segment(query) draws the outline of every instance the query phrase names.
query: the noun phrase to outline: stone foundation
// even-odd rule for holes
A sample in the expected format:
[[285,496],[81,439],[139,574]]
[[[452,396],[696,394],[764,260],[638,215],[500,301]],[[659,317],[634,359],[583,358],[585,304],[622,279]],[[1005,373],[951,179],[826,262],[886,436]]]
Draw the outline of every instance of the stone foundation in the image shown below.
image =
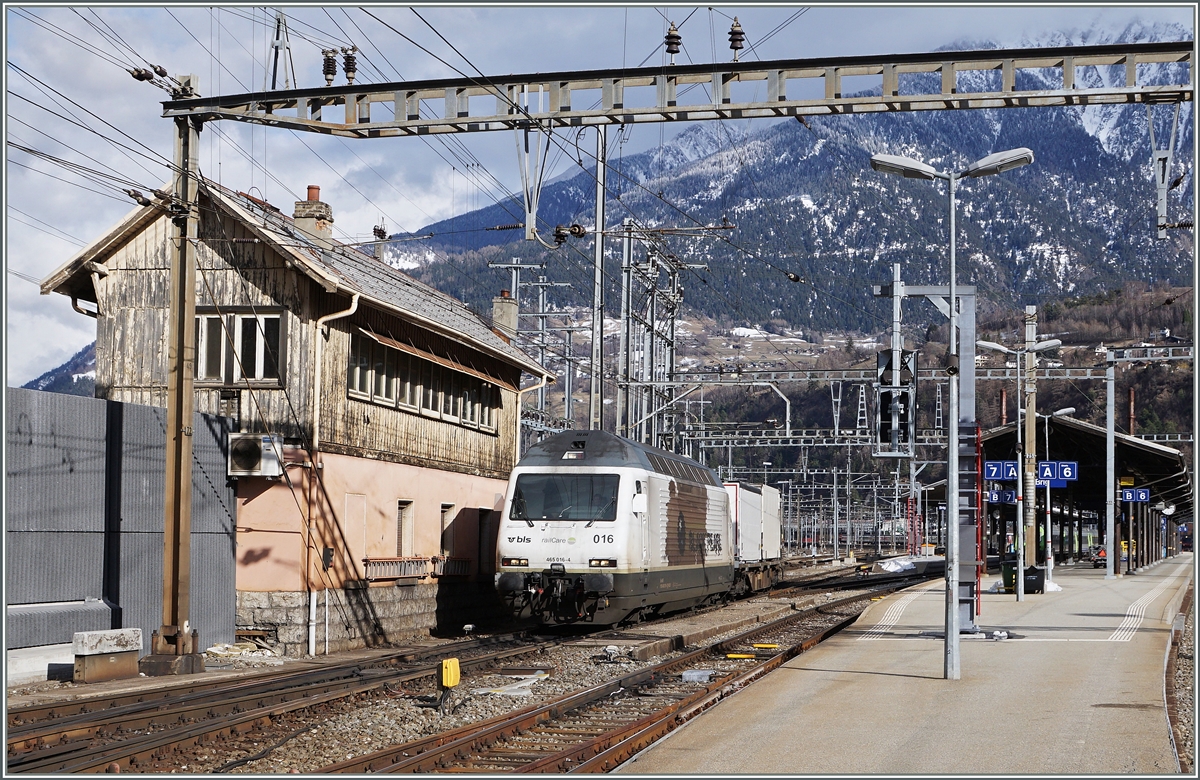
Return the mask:
[[[370,647],[384,647],[431,635],[460,636],[464,624],[473,623],[481,627],[496,627],[509,618],[491,582],[433,582],[410,585],[387,585],[316,592],[316,652],[323,655],[326,641],[326,594],[328,598],[328,649],[330,653]],[[288,658],[307,655],[308,617],[308,592],[267,592],[237,591],[236,629],[263,631],[267,642]]]

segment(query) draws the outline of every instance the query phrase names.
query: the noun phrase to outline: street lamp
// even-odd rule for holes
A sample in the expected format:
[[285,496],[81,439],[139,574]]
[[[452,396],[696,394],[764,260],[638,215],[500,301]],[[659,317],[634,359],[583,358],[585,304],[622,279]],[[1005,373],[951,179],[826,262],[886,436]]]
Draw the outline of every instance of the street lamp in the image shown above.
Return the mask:
[[[975,341],[978,347],[1016,356],[1016,384],[1018,392],[1016,423],[1016,450],[1019,457],[1023,454],[1022,429],[1021,418],[1023,409],[1019,399],[1021,384],[1021,366],[1027,354],[1041,352],[1061,346],[1062,342],[1058,339],[1050,339],[1036,344],[1028,348],[1011,349],[997,343],[983,340]],[[1016,601],[1024,601],[1024,564],[1025,560],[1024,541],[1024,500],[1025,481],[1018,476],[1018,481],[1016,513],[1017,519],[1014,529],[1017,556],[1016,577]],[[1025,446],[1034,447],[1036,442],[1028,442]]]
[[959,614],[958,530],[959,516],[957,483],[958,475],[958,435],[959,419],[957,329],[955,204],[955,184],[961,178],[977,178],[1000,173],[1032,163],[1035,156],[1030,149],[1024,147],[995,153],[976,161],[960,171],[939,171],[925,163],[901,156],[878,154],[872,156],[871,165],[874,170],[884,173],[925,180],[941,179],[948,182],[949,226],[949,333],[946,369],[949,379],[949,417],[947,475],[948,528],[946,550],[946,569],[947,585],[946,602],[944,678],[960,679],[959,646],[960,619]]
[[763,463],[764,469],[764,480],[763,484],[766,485],[768,482],[768,469],[773,463],[765,460]]
[[[1051,527],[1051,497],[1049,480],[1047,479],[1045,507],[1045,540],[1044,544],[1045,556],[1045,581],[1051,581],[1054,563]],[[1049,419],[1071,415],[1077,410],[1073,407],[1067,407],[1055,411],[1048,415],[1040,414],[1036,416],[1045,420],[1045,442],[1046,460],[1050,461],[1049,436]]]

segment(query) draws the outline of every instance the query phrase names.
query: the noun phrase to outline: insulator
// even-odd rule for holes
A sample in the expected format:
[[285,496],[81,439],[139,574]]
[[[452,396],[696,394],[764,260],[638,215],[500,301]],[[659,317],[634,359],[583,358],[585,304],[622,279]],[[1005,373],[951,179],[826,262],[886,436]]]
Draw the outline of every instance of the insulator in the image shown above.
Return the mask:
[[374,236],[376,240],[387,240],[387,231],[383,225],[375,225],[373,229]]
[[672,22],[664,40],[667,53],[673,55],[679,53],[682,38],[673,22]]
[[793,272],[788,271],[790,272],[786,272],[786,275],[789,280],[795,283],[801,280],[799,276]]
[[578,224],[572,224],[569,229],[570,235],[577,238],[583,238],[586,234],[586,229],[582,226]]
[[323,58],[323,74],[327,83],[327,86],[331,86],[336,75],[336,59],[337,49],[322,50]]
[[735,16],[729,33],[730,47],[734,53],[734,60],[737,61],[739,50],[744,48],[745,35],[743,29]]
[[171,201],[173,195],[163,190],[157,189],[152,191],[152,195],[157,198],[161,200]]
[[348,84],[352,84],[356,76],[356,54],[358,50],[356,46],[342,49],[343,57],[343,66]]
[[561,246],[567,241],[567,229],[560,225],[554,229],[554,239],[556,246]]
[[152,71],[160,77],[164,78],[168,76],[168,72],[166,68],[160,65],[152,65]]
[[142,194],[139,190],[133,189],[129,189],[124,191],[141,206],[148,206],[152,205],[152,202]]
[[143,68],[137,68],[129,71],[132,76],[137,80],[142,81],[149,81],[154,78],[154,74]]

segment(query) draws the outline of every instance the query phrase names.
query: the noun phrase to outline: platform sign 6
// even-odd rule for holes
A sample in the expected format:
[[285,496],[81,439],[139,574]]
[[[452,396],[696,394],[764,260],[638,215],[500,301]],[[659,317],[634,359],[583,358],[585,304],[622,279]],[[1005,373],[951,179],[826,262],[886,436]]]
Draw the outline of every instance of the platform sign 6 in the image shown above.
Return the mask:
[[[1037,480],[1042,481],[1074,481],[1078,479],[1078,463],[1065,461],[1038,461]],[[1052,487],[1060,487],[1060,485],[1052,484]]]
[[984,479],[992,481],[1012,481],[1018,478],[1018,461],[985,461],[984,466]]
[[1139,503],[1149,502],[1150,498],[1150,491],[1145,488],[1129,488],[1121,490],[1121,501]]
[[1062,461],[1058,462],[1057,479],[1068,481],[1078,480],[1078,462],[1072,462]]

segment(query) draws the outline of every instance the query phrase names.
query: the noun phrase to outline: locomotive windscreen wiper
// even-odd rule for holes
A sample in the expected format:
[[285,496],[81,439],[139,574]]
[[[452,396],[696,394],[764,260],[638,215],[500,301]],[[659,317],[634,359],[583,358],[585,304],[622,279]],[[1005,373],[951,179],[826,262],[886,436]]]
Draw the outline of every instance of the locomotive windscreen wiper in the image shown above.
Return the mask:
[[615,496],[609,499],[607,503],[594,513],[593,517],[589,520],[585,526],[585,528],[591,527],[600,517],[615,501]]

